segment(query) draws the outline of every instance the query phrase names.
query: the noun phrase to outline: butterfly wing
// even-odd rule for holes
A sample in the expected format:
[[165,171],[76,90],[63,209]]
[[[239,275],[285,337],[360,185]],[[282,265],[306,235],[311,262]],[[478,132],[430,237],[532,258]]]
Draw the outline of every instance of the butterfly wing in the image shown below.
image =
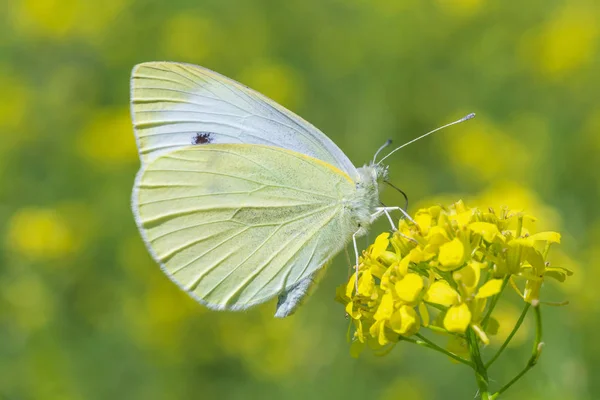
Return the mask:
[[289,315],[302,298],[298,293],[305,292],[321,267],[340,250],[356,227],[343,202],[355,192],[354,183],[344,172],[315,158],[272,146],[222,144],[184,147],[155,158],[143,167],[137,177],[132,200],[136,220],[150,251],[168,276],[202,303],[214,309],[239,310],[264,302],[281,293],[294,292],[299,297],[297,301],[287,300],[278,316]]
[[237,143],[270,145],[289,149],[324,161],[345,172],[354,180],[357,176],[356,169],[347,157],[329,138],[308,122],[259,93],[237,82],[212,71],[195,65],[169,62],[151,62],[137,65],[132,71],[131,86],[131,100],[132,114],[139,152],[143,165],[164,152],[197,143]]

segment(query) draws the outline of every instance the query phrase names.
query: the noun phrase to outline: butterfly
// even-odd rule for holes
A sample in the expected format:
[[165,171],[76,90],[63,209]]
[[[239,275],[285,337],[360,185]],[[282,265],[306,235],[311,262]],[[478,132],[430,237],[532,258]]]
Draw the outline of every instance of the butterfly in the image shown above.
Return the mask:
[[388,213],[401,207],[383,207],[379,198],[380,186],[388,177],[387,167],[374,162],[357,169],[344,153],[324,134],[308,122],[254,90],[212,71],[195,65],[170,62],[149,62],[134,66],[131,79],[131,113],[141,165],[133,186],[132,205],[134,217],[148,250],[167,276],[200,303],[214,310],[243,310],[279,296],[275,317],[286,317],[294,312],[318,281],[331,259],[352,240],[358,265],[356,238],[365,234],[374,220],[385,214],[394,225]]

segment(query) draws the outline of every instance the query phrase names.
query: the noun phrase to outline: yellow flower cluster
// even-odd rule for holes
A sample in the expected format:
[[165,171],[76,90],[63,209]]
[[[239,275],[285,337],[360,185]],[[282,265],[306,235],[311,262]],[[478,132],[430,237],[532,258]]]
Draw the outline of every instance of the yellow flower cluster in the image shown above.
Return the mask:
[[[491,313],[498,296],[509,282],[527,302],[537,306],[541,286],[546,278],[553,278],[562,282],[571,272],[563,268],[551,267],[546,258],[551,243],[560,243],[560,234],[553,232],[531,233],[523,226],[536,220],[527,214],[503,209],[498,214],[491,209],[485,211],[475,208],[468,208],[460,201],[446,208],[436,206],[418,210],[413,221],[401,220],[398,230],[392,234],[384,233],[378,236],[375,241],[361,256],[356,271],[345,285],[338,288],[336,299],[345,305],[346,312],[353,322],[354,328],[352,353],[356,354],[366,343],[375,350],[379,350],[417,333],[423,327],[450,335],[458,340],[470,326],[483,343],[489,343],[488,334],[494,334],[498,326]],[[518,279],[525,279],[523,294],[518,288]]]

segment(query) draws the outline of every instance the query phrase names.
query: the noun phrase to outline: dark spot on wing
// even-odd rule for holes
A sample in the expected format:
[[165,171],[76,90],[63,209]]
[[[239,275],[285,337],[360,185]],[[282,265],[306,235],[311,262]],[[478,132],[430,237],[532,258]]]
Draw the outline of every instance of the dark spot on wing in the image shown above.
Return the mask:
[[196,133],[192,140],[192,144],[196,145],[201,144],[207,144],[212,142],[212,133],[208,132],[200,132]]

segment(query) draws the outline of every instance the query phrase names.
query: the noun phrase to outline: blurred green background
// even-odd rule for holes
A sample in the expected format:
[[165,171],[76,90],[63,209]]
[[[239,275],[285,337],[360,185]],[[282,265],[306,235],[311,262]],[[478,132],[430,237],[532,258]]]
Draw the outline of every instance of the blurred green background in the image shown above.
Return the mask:
[[[563,232],[562,251],[553,253],[560,264],[576,272],[565,285],[545,287],[546,300],[572,302],[565,308],[544,308],[546,346],[540,364],[506,394],[507,399],[593,399],[600,393],[600,343],[598,339],[600,291],[593,282],[600,277],[595,261],[600,254],[600,223],[598,170],[600,166],[600,3],[594,0],[533,0],[517,3],[499,0],[328,0],[324,1],[130,0],[9,0],[0,4],[0,399],[383,399],[473,399],[476,385],[471,371],[427,350],[409,344],[397,346],[390,355],[381,359],[367,353],[357,360],[349,356],[343,307],[333,301],[336,286],[347,280],[345,257],[339,255],[317,292],[291,319],[273,320],[274,303],[246,313],[210,313],[170,283],[148,256],[135,226],[129,206],[131,188],[138,163],[129,114],[129,73],[135,63],[163,59],[199,64],[243,82],[297,112],[327,133],[359,166],[390,136],[399,144],[472,111],[478,118],[415,144],[390,158],[391,180],[410,195],[412,213],[420,205],[464,199],[471,206],[504,205],[525,209],[540,218],[539,227]],[[492,371],[493,385],[503,383],[521,369],[527,359],[532,334],[530,323]],[[518,318],[517,302],[503,301],[500,311],[508,322]],[[385,194],[388,204],[401,203],[394,192]],[[385,224],[374,227],[374,234],[386,229]]]

